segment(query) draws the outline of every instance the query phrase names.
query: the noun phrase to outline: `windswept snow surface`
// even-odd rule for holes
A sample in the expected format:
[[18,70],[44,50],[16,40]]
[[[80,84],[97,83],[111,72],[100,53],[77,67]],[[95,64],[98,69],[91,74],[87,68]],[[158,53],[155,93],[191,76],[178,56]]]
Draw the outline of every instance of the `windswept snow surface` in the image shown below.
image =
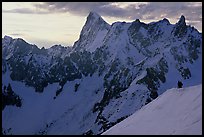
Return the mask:
[[[8,71],[2,77],[4,85],[8,85],[10,83],[16,94],[22,98],[22,107],[6,106],[2,113],[2,124],[7,134],[18,135],[34,135],[43,134],[39,132],[43,132],[47,134],[58,135],[70,134],[72,135],[77,134],[81,134],[94,123],[96,115],[90,112],[95,102],[100,99],[101,93],[100,91],[95,98],[89,98],[95,95],[95,91],[100,89],[102,85],[101,80],[94,75],[91,77],[87,77],[83,79],[78,79],[74,81],[69,81],[65,84],[63,89],[60,95],[54,100],[55,92],[59,87],[58,83],[50,84],[45,88],[43,94],[35,92],[33,87],[27,87],[24,83],[17,81],[12,81],[9,76],[10,76],[10,72]],[[81,82],[77,92],[74,91],[74,84]],[[87,85],[92,82],[92,85],[88,86]],[[96,80],[91,81],[93,77]]]
[[101,135],[134,135],[173,135],[202,135],[202,84],[199,85],[185,88],[178,89],[174,88],[168,90],[151,102],[137,111],[132,115],[126,119],[111,128]]

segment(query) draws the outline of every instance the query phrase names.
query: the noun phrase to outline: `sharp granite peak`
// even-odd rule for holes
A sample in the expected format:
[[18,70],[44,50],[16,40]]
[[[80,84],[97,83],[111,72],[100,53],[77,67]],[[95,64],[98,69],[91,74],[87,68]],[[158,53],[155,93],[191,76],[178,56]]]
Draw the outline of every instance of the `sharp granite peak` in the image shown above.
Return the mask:
[[87,17],[87,20],[92,19],[92,20],[96,20],[102,18],[99,14],[93,11],[91,11]]
[[[87,18],[86,22],[81,31],[79,40],[75,42],[73,47],[74,50],[78,50],[89,49],[91,47],[92,50],[93,48],[93,52],[97,47],[98,43],[100,44],[104,38],[104,37],[107,33],[111,27],[108,23],[103,20],[101,16],[94,12],[90,12]],[[101,38],[96,38],[99,37]]]
[[181,15],[180,20],[179,18],[178,24],[185,24],[186,26],[185,17],[184,15]]
[[87,19],[85,25],[85,26],[88,25],[92,24],[92,25],[96,23],[103,23],[109,25],[105,20],[104,22],[104,19],[97,13],[92,11],[92,13],[91,11],[87,17]]
[[182,80],[184,87],[197,85],[202,83],[202,35],[196,28],[186,25],[184,16],[175,24],[170,24],[168,20],[164,18],[163,20],[146,24],[137,19],[131,23],[121,22],[116,22],[110,25],[103,20],[97,13],[91,12],[88,16],[79,38],[72,47],[64,47],[57,45],[47,49],[43,48],[39,49],[36,45],[32,45],[23,40],[13,39],[7,35],[2,40],[2,124],[2,134],[41,134],[39,135],[60,134],[97,135],[102,133],[121,121],[134,113],[141,108],[155,99],[169,89],[177,86],[177,80]]

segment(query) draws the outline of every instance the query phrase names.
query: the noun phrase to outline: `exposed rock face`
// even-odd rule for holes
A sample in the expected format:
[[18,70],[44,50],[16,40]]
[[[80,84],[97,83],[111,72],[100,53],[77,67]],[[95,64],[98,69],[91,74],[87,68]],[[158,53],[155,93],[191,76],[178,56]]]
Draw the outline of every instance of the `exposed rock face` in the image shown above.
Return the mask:
[[[176,86],[177,80],[183,80],[184,86],[198,84],[202,82],[202,76],[198,73],[202,73],[202,35],[195,29],[185,24],[185,17],[181,16],[180,20],[175,24],[170,24],[168,20],[164,19],[160,21],[146,24],[137,19],[131,23],[120,22],[116,22],[110,25],[103,20],[97,13],[91,12],[88,16],[79,38],[75,43],[73,47],[63,47],[60,45],[56,45],[48,49],[43,48],[39,49],[36,45],[32,45],[21,39],[13,39],[7,35],[2,40],[2,75],[9,77],[11,82],[19,81],[23,83],[28,87],[32,87],[43,96],[48,92],[46,88],[50,85],[58,84],[55,95],[50,98],[56,101],[67,94],[66,104],[58,104],[69,106],[71,111],[61,110],[63,112],[61,117],[56,117],[52,122],[48,122],[44,128],[38,129],[33,129],[33,131],[40,131],[36,134],[51,134],[56,131],[57,125],[63,124],[68,129],[77,119],[79,123],[75,126],[73,130],[62,131],[67,134],[100,134],[133,113],[152,100],[156,98],[157,94],[160,94],[168,89]],[[79,105],[73,105],[70,97],[73,92]],[[13,126],[11,131],[13,134],[18,133]],[[54,101],[52,110],[58,109]],[[79,112],[79,108],[86,108],[86,111]],[[84,102],[90,103],[87,108],[86,103],[80,103],[82,98]],[[6,80],[3,79],[3,85],[7,85]],[[19,92],[17,87],[12,90]],[[44,109],[53,112],[48,107]],[[68,119],[70,124],[64,124]],[[3,128],[8,129],[3,123]],[[80,115],[72,115],[80,112]],[[82,123],[88,123],[87,127]],[[63,133],[60,131],[55,134]],[[89,81],[88,85],[84,84]]]

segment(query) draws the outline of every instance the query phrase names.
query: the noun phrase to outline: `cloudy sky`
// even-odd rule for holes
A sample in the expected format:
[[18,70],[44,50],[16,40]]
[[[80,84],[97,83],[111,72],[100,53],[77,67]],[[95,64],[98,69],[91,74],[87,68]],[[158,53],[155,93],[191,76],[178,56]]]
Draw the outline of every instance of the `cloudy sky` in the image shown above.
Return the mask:
[[181,15],[185,15],[187,24],[193,26],[202,32],[202,2],[135,2],[2,2],[2,36],[6,35],[10,36],[14,38],[22,38],[31,44],[35,44],[39,47],[44,47],[48,48],[55,44],[61,44],[64,46],[72,46],[75,41],[78,40],[80,32],[83,26],[90,11],[98,12],[107,23],[111,24],[116,21],[122,21],[131,22],[139,18],[142,22],[149,23],[153,21],[157,21],[166,18],[174,25],[179,19]]

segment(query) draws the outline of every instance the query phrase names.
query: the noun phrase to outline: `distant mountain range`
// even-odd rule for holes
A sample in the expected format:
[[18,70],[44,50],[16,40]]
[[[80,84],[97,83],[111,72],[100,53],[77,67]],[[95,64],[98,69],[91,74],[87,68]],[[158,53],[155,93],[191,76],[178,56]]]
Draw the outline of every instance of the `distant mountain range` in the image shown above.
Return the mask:
[[172,24],[166,19],[146,24],[137,19],[131,23],[121,22],[116,22],[110,25],[103,20],[97,13],[91,12],[88,16],[79,38],[72,47],[64,47],[58,44],[47,49],[43,48],[39,49],[36,45],[32,45],[19,38],[17,40],[5,35],[2,39],[2,93],[3,98],[2,117],[2,134],[9,134],[100,134],[119,122],[132,114],[146,104],[156,98],[152,95],[156,92],[160,95],[170,88],[177,87],[177,80],[183,81],[184,87],[196,85],[202,83],[202,34],[197,31],[194,27],[186,25],[184,16],[181,16],[179,20],[176,24]]

